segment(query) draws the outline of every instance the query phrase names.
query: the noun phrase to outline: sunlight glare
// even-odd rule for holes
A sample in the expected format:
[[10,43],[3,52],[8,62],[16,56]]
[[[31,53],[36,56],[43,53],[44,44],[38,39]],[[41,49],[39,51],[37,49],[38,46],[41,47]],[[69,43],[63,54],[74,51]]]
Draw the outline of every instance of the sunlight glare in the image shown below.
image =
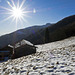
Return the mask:
[[12,13],[13,17],[17,18],[15,19],[20,18],[24,15],[23,14],[22,12],[24,12],[19,8],[13,7],[12,9]]
[[26,11],[26,6],[24,9],[23,6],[26,0],[22,0],[21,4],[19,0],[17,0],[17,6],[14,1],[15,0],[9,0],[12,2],[10,2],[7,0],[7,4],[11,7],[9,8],[8,8],[0,6],[0,8],[5,9],[3,10],[7,10],[8,13],[4,13],[6,14],[10,14],[8,15],[10,16],[3,20],[5,21],[11,18],[12,18],[12,21],[16,21],[16,25],[19,20],[22,22],[23,21],[27,22],[25,18],[26,16],[27,18],[27,13],[29,13],[29,11]]
[[[16,22],[16,26],[19,21],[22,23],[23,21],[25,21],[25,23],[29,23],[27,22],[26,17],[31,17],[26,14],[34,12],[33,13],[36,13],[36,10],[34,8],[33,11],[26,11],[27,8],[26,8],[26,6],[23,8],[24,3],[26,2],[26,0],[23,0],[20,2],[20,0],[17,0],[17,3],[15,4],[15,1],[14,0],[10,0],[10,1],[7,0],[7,3],[9,5],[10,8],[7,8],[2,6],[0,6],[0,8],[1,8],[7,11],[7,12],[3,13],[9,15],[7,18],[5,18],[3,21],[7,21],[8,19],[12,18],[12,23],[14,21]],[[16,4],[18,4],[16,5]]]

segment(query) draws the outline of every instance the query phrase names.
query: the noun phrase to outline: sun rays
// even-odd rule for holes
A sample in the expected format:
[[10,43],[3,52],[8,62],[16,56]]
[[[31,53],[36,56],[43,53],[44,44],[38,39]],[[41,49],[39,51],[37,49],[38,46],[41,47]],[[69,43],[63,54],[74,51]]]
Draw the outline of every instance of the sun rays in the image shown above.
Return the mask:
[[5,10],[7,12],[2,13],[5,14],[10,15],[8,17],[3,20],[3,21],[7,21],[7,20],[11,19],[11,22],[16,21],[16,25],[17,24],[19,20],[21,22],[24,21],[27,23],[26,17],[30,17],[26,14],[31,13],[33,13],[31,12],[36,13],[36,10],[34,8],[33,11],[28,11],[27,12],[26,7],[23,7],[26,1],[27,0],[22,0],[21,2],[18,0],[17,1],[15,4],[14,0],[10,0],[10,3],[8,0],[7,3],[9,6],[9,8],[8,8],[1,6],[0,7],[1,8]]

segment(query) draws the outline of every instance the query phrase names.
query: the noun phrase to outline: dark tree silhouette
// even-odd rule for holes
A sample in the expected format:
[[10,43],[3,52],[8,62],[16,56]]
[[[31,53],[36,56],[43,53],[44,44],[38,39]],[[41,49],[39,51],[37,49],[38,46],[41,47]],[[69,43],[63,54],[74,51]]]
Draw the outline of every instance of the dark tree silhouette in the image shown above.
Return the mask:
[[46,28],[45,33],[45,43],[49,43],[49,30],[50,29]]

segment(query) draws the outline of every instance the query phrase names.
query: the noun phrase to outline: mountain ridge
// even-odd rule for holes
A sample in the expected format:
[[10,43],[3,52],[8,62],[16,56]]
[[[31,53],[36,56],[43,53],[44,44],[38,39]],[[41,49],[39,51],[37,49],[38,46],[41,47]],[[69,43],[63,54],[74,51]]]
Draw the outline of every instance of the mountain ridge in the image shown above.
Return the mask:
[[[9,44],[13,44],[17,42],[20,41],[26,37],[28,37],[29,35],[34,34],[38,31],[41,30],[42,28],[45,28],[48,27],[49,25],[52,25],[50,23],[47,23],[46,25],[42,25],[42,26],[31,26],[31,27],[27,27],[28,28],[21,29],[11,33],[9,34],[6,34],[6,35],[0,36],[0,47],[2,47],[3,45],[5,46]],[[7,44],[5,44],[5,41]],[[16,39],[14,39],[15,37]],[[24,37],[24,36],[26,36]],[[17,39],[17,38],[19,38]],[[16,36],[15,36],[16,35]],[[23,38],[22,38],[23,37]],[[12,38],[13,38],[13,39]]]
[[48,28],[50,37],[50,41],[48,42],[52,42],[60,40],[67,38],[71,36],[75,36],[75,15],[73,15],[68,17],[67,17],[61,20],[54,24],[47,23],[46,25],[40,26],[34,26],[23,29],[18,30],[14,32],[0,37],[0,47],[2,47],[9,44],[13,44],[23,39],[27,40],[34,44],[41,44],[45,43],[45,34],[46,28]]

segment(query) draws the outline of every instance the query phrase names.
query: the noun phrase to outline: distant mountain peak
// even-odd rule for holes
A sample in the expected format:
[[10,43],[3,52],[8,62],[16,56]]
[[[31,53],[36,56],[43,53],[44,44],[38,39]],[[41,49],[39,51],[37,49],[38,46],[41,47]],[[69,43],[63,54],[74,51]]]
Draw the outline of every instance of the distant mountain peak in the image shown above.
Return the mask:
[[51,23],[46,23],[46,25],[51,25]]

